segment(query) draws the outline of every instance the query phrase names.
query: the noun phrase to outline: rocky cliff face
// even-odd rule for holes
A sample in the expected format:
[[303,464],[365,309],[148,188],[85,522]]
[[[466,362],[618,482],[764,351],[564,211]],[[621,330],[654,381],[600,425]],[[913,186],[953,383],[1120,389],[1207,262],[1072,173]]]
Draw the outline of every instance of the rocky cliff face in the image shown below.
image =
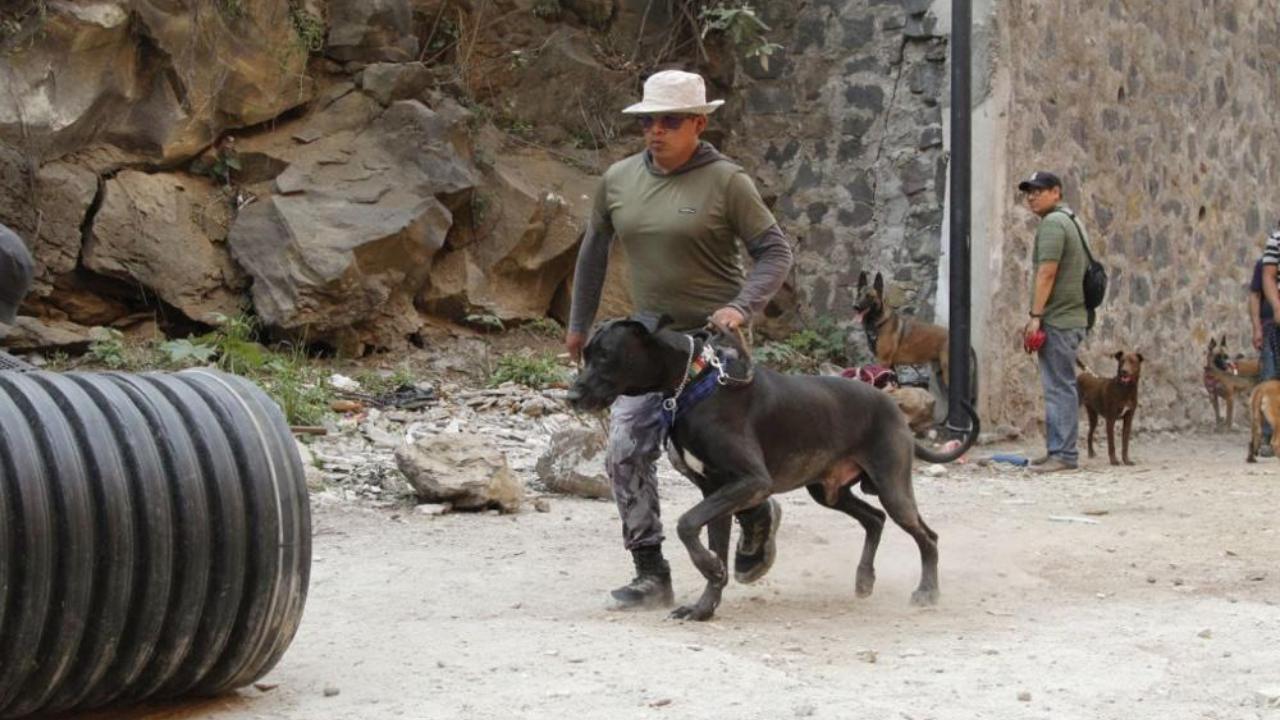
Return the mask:
[[[69,340],[94,325],[130,326],[146,316],[178,331],[248,310],[279,335],[325,344],[350,355],[402,347],[415,340],[427,312],[459,320],[479,314],[509,321],[544,317],[570,274],[589,182],[587,173],[494,130],[489,111],[473,112],[457,102],[470,98],[460,66],[481,74],[491,66],[462,57],[460,22],[481,21],[484,8],[404,0],[305,2],[285,0],[131,0],[88,2],[50,1],[4,11],[0,49],[6,62],[0,93],[16,101],[0,104],[0,220],[29,239],[39,272],[23,328],[57,328],[22,340],[28,348]],[[484,41],[498,47],[510,34],[489,24]],[[524,7],[523,17],[545,24]]]

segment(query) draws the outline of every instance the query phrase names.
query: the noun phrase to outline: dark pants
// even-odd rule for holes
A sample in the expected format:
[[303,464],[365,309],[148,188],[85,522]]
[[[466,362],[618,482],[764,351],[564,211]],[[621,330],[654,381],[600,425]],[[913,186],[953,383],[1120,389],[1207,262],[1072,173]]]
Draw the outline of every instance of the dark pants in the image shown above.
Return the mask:
[[610,409],[610,425],[606,458],[606,467],[622,522],[624,544],[628,550],[661,544],[663,537],[658,490],[656,463],[660,456],[666,434],[661,421],[661,393],[639,396],[619,396]]
[[[1260,380],[1263,381],[1278,378],[1277,358],[1280,357],[1280,331],[1274,321],[1265,321],[1263,325],[1263,338],[1260,361]],[[1264,447],[1269,444],[1273,431],[1269,423],[1264,419],[1262,431]]]
[[1077,350],[1085,335],[1084,329],[1061,329],[1045,325],[1046,340],[1038,354],[1039,364],[1045,401],[1046,417],[1045,428],[1047,454],[1070,465],[1078,464],[1078,446],[1079,404],[1076,377],[1076,364]]

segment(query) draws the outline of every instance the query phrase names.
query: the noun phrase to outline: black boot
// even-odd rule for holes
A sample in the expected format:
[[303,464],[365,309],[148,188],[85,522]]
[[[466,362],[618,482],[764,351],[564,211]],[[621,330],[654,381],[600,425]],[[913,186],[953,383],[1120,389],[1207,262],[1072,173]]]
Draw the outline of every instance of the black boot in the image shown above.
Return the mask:
[[669,565],[663,557],[661,546],[640,547],[632,551],[637,576],[628,584],[611,591],[617,609],[643,609],[672,606],[674,599]]
[[772,497],[751,513],[738,516],[740,531],[734,559],[734,569],[735,579],[741,584],[750,584],[762,578],[770,569],[776,556],[776,535],[781,519],[781,505]]

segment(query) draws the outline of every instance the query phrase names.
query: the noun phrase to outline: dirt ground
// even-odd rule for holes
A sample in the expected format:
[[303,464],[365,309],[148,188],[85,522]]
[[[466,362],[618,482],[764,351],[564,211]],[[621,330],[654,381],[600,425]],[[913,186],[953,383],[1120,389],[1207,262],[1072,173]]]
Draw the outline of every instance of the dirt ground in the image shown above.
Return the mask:
[[[939,478],[916,473],[921,511],[940,535],[942,601],[932,610],[907,604],[920,570],[917,551],[905,532],[887,526],[877,564],[879,582],[871,599],[854,598],[854,570],[863,532],[846,516],[818,507],[802,492],[785,496],[777,565],[757,586],[730,585],[716,618],[707,624],[667,620],[665,612],[621,613],[605,610],[606,591],[631,576],[611,503],[554,497],[548,514],[422,516],[344,504],[315,508],[315,560],[310,594],[300,633],[280,664],[264,681],[276,686],[200,703],[95,715],[99,718],[216,718],[220,720],[366,718],[486,719],[491,718],[1044,718],[1280,718],[1257,701],[1258,692],[1280,692],[1280,540],[1275,509],[1280,493],[1280,461],[1246,466],[1243,435],[1143,435],[1134,441],[1138,467],[1113,469],[1103,459],[1088,461],[1079,473],[1037,478],[1006,466],[952,466]],[[695,598],[702,584],[677,542],[668,542],[679,598]],[[667,468],[663,478],[664,504],[671,518],[697,500],[694,489]],[[1031,446],[977,448],[974,458],[1003,450],[1034,452]]]

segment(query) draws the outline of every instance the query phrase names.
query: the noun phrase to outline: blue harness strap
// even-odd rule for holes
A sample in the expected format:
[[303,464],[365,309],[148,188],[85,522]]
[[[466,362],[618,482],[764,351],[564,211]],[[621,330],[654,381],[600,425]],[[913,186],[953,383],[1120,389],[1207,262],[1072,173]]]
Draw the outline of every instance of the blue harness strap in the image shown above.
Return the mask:
[[686,378],[687,386],[684,382],[676,390],[674,395],[663,400],[661,418],[664,431],[669,432],[676,420],[697,404],[712,394],[717,386],[722,384],[723,367],[721,353],[708,342],[704,342],[701,353],[691,356]]

